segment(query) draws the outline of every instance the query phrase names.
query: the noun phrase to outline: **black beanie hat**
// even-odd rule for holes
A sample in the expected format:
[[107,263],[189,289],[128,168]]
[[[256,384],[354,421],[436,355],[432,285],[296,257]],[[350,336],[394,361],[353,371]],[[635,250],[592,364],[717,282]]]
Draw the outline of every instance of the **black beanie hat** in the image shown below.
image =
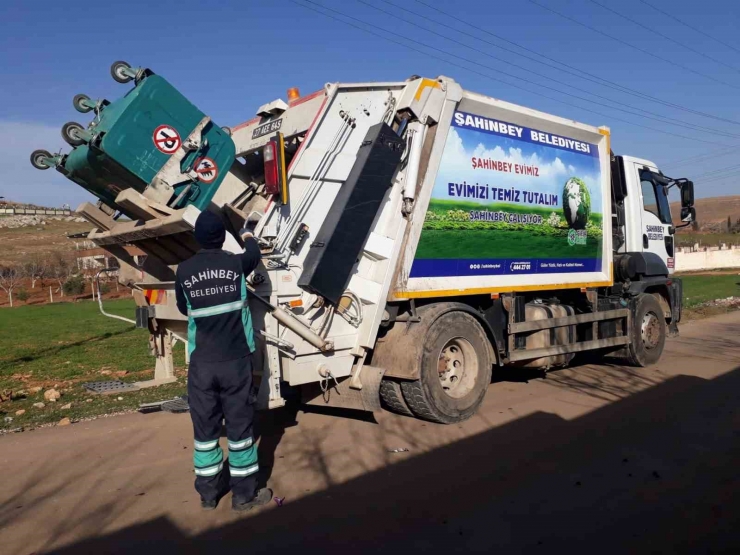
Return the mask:
[[196,221],[194,230],[195,238],[201,247],[205,249],[218,249],[222,248],[225,238],[225,227],[221,218],[217,215],[209,211],[205,211],[200,214]]

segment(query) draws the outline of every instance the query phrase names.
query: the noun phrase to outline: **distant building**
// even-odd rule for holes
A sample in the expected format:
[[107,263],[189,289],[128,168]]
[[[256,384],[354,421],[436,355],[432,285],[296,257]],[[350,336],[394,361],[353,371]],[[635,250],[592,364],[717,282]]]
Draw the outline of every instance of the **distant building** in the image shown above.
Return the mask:
[[[67,235],[68,238],[74,240],[75,244],[75,255],[77,267],[80,272],[91,274],[103,269],[117,269],[119,264],[116,258],[106,251],[87,239],[89,232],[84,232],[80,233]],[[146,254],[140,249],[131,245],[124,245],[123,247],[134,259],[137,265],[142,266]],[[110,272],[111,277],[117,275],[117,272]]]
[[47,207],[43,207],[31,204],[24,204],[15,202],[5,199],[0,199],[0,216],[32,215],[65,216],[69,216],[73,215],[69,205],[65,203],[61,208]]

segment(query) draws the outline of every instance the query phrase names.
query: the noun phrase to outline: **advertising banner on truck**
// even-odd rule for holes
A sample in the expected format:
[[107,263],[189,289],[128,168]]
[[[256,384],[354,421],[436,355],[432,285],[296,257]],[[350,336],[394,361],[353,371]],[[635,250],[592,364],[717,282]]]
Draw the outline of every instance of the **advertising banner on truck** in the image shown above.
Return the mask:
[[459,111],[454,114],[410,274],[411,278],[529,274],[601,272],[602,267],[602,231],[601,164],[597,145],[498,120]]

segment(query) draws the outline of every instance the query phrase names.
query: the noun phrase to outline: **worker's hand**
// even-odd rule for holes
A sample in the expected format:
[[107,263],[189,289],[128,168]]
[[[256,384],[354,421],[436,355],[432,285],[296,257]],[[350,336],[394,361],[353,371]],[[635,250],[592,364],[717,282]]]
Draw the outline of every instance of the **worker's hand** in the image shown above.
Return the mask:
[[246,228],[242,228],[239,232],[240,238],[244,241],[249,238],[253,238],[254,236],[251,230]]

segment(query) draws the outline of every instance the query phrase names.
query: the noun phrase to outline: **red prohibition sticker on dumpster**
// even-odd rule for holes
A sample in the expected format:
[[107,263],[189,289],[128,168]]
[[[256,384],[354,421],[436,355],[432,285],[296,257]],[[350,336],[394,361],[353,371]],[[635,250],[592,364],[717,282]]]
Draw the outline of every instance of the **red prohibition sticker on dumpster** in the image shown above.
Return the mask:
[[161,152],[167,154],[173,154],[181,147],[181,139],[179,134],[173,127],[166,125],[161,125],[156,128],[153,134],[153,141],[157,149]]
[[197,175],[199,180],[205,183],[212,183],[216,178],[218,174],[218,169],[216,163],[211,159],[207,157],[199,159],[196,163],[195,170],[194,170]]

